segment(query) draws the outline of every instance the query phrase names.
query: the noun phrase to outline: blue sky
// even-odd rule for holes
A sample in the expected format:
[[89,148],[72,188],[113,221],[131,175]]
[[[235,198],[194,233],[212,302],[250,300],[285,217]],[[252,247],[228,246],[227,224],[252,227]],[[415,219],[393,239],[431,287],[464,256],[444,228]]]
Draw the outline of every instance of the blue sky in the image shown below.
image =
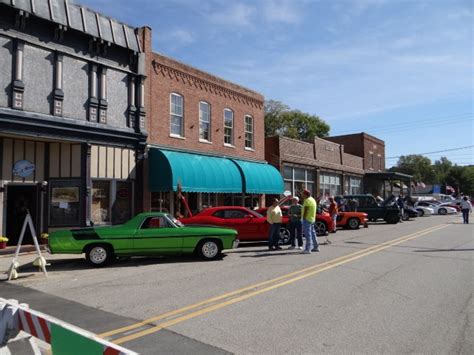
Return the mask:
[[[472,0],[256,0],[252,1],[196,0],[76,0],[82,4],[134,26],[149,25],[153,30],[153,46],[156,51],[259,92],[269,99],[280,101],[293,108],[319,116],[331,125],[331,135],[354,133],[364,131],[385,140],[387,157],[431,152],[473,145],[474,95],[474,13]],[[461,165],[474,164],[474,148],[426,155],[433,160],[444,156]],[[398,159],[387,159],[387,166],[394,165]]]

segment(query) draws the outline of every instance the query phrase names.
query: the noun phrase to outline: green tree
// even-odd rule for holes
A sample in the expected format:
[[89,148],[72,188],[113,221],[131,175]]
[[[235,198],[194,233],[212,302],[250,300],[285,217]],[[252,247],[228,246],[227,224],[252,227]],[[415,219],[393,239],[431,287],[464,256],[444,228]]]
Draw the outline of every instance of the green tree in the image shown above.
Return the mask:
[[454,165],[450,170],[446,178],[446,184],[455,188],[457,193],[463,193],[472,196],[474,193],[474,166],[462,166]]
[[419,181],[423,182],[427,184],[432,184],[436,182],[436,178],[435,171],[433,167],[429,158],[419,155],[413,154],[415,155],[411,155],[401,156],[398,161],[397,165],[389,169],[391,171],[405,173],[413,176],[414,181],[419,182]]
[[292,110],[286,105],[278,101],[270,100],[270,101],[265,102],[264,112],[265,110],[265,136],[269,137],[278,135],[307,141],[313,140],[315,136],[320,137],[324,137],[328,136],[330,129],[329,125],[317,116],[302,112],[298,110]]
[[447,176],[448,176],[453,166],[453,164],[450,160],[445,157],[441,157],[441,159],[440,160],[436,160],[433,166],[433,167],[435,174],[435,178],[436,182],[443,186],[444,185],[446,185]]

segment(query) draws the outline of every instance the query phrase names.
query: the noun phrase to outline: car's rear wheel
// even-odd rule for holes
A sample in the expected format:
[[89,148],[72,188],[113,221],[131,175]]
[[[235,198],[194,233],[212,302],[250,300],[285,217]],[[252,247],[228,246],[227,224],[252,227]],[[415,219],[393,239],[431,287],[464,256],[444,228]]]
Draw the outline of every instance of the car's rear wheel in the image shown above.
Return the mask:
[[447,209],[443,208],[441,208],[438,210],[438,214],[442,215],[446,215],[447,213]]
[[222,244],[217,240],[212,239],[209,239],[201,241],[197,247],[197,252],[198,256],[205,260],[213,260],[218,258],[221,254],[222,248]]
[[358,229],[359,229],[360,222],[359,219],[355,218],[350,218],[347,223],[348,228],[353,230]]
[[322,236],[327,235],[328,231],[328,229],[325,223],[321,221],[316,221],[315,226],[317,236]]
[[282,226],[279,231],[279,236],[280,236],[279,240],[279,244],[288,244],[290,240],[290,231],[284,226]]
[[421,209],[417,209],[418,215],[420,217],[424,216],[424,211]]
[[86,253],[86,259],[89,264],[95,267],[102,267],[108,264],[113,259],[114,255],[113,248],[108,245],[92,245],[87,248]]
[[403,216],[403,220],[406,221],[407,221],[411,218],[410,217],[408,212],[404,212]]

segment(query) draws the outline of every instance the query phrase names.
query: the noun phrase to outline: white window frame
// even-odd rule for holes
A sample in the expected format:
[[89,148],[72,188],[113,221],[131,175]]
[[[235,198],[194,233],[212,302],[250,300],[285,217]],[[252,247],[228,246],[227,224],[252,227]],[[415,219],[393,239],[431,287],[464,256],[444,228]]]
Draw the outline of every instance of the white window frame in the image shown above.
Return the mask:
[[[224,119],[223,125],[224,123],[224,145],[230,147],[234,147],[234,111],[228,108],[225,108],[224,110],[223,121]],[[226,112],[230,112],[232,115],[232,126],[226,126]],[[228,142],[226,142],[226,137],[229,136],[226,132],[227,128],[231,130],[230,137],[230,143]]]
[[[212,141],[211,132],[212,132],[211,125],[211,106],[208,102],[204,101],[200,101],[199,104],[199,138],[201,142],[205,142],[207,143]],[[208,109],[208,122],[204,121],[203,118],[203,114],[202,116],[203,111],[201,109],[201,104],[203,104],[207,105]],[[202,137],[202,126],[203,122],[208,124],[208,139]]]
[[[184,138],[184,97],[181,95],[177,93],[174,92],[170,94],[170,135],[171,137],[175,137]],[[174,113],[172,107],[173,107],[172,96],[181,98],[182,103],[181,104],[182,111],[181,115]],[[181,121],[181,132],[178,134],[173,132],[172,129],[173,125],[172,124],[172,120],[173,116],[176,117],[180,117]]]
[[[254,118],[250,115],[245,115],[244,121],[245,145],[245,149],[248,150],[254,150]],[[250,121],[250,130],[247,130],[248,124],[247,126],[247,122],[248,118]],[[250,139],[248,140],[246,135],[250,135]],[[250,140],[250,146],[247,145],[247,141],[248,143]]]

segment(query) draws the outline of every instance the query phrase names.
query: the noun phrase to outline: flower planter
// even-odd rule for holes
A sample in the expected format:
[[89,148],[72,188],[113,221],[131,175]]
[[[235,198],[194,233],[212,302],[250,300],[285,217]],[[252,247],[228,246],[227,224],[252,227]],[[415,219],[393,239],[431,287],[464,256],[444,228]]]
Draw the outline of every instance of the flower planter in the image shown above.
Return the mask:
[[0,241],[0,249],[5,249],[7,245],[7,242],[5,241]]

